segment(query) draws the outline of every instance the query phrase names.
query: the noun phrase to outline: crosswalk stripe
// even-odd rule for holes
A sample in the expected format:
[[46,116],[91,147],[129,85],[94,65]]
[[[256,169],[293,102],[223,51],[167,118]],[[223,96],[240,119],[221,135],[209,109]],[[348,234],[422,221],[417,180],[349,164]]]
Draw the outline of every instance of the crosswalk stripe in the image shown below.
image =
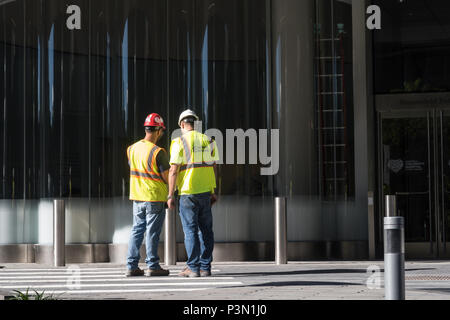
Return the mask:
[[[146,282],[157,281],[178,281],[182,280],[193,281],[198,280],[202,281],[213,280],[233,280],[233,277],[222,277],[188,278],[182,278],[178,276],[170,276],[166,277],[143,277],[125,278],[125,277],[114,279],[107,278],[105,279],[88,279],[80,278],[80,282],[109,282],[130,281],[143,282],[148,281]],[[0,284],[17,283],[49,283],[68,282],[64,279],[51,279],[45,280],[41,279],[37,280],[34,280],[35,278],[28,280],[0,280]],[[70,278],[66,280],[74,280],[74,278]]]
[[[120,274],[124,274],[126,271],[126,269],[119,270],[115,271],[98,271],[100,272],[92,271],[88,271],[86,272],[81,269],[70,269],[66,270],[60,270],[63,272],[11,272],[5,273],[1,271],[0,270],[0,275],[3,276],[10,276],[33,275],[37,276],[42,275],[59,275],[66,274],[70,276],[70,275],[79,273],[83,275],[99,275]],[[175,270],[171,269],[169,273],[177,273],[181,271],[182,270]],[[213,268],[212,272],[219,272],[219,270],[214,270]]]
[[[233,281],[225,282],[205,282],[189,282],[167,283],[137,283],[105,284],[71,284],[71,286],[79,288],[86,287],[100,287],[98,288],[107,287],[135,287],[158,286],[203,286],[232,285],[242,285],[242,282]],[[0,286],[0,289],[41,289],[60,288],[69,287],[66,285],[43,285],[41,286]]]
[[[60,275],[62,276],[56,275],[52,275],[48,276],[38,276],[40,277],[34,276],[16,276],[0,277],[1,280],[16,279],[37,279],[35,278],[44,279],[66,279],[75,277],[72,275]],[[80,278],[84,279],[85,278],[124,278],[125,276],[124,274],[118,275],[80,275]]]
[[107,270],[111,271],[118,270],[126,270],[126,267],[96,268],[90,268],[78,267],[76,265],[72,266],[61,267],[49,268],[26,268],[22,269],[18,268],[12,268],[0,269],[0,273],[15,272],[20,272],[39,271],[64,271],[76,269],[84,270],[88,271]]
[[[48,294],[101,294],[127,293],[176,292],[205,290],[222,286],[228,286],[243,285],[241,281],[236,281],[234,277],[224,276],[223,277],[214,275],[209,277],[187,278],[178,276],[180,271],[184,270],[184,266],[181,268],[168,268],[170,273],[167,277],[125,277],[126,267],[108,268],[77,268],[51,269],[47,268],[39,269],[14,269],[0,270],[0,290],[18,290],[22,291],[29,290],[44,291]],[[212,272],[221,272],[217,269],[212,269]],[[140,267],[145,270],[147,266]]]
[[[15,279],[19,280],[32,279],[37,279],[35,278],[44,279],[74,279],[72,278],[77,277],[79,276],[77,275],[60,275],[62,276],[56,275],[51,275],[49,276],[26,276],[0,277],[0,280],[4,280]],[[95,278],[125,278],[125,274],[120,274],[116,275],[79,275],[80,279]],[[179,278],[181,278],[176,274],[172,274],[169,276],[175,276]]]
[[106,290],[84,290],[68,291],[64,291],[60,290],[45,292],[48,294],[81,294],[102,293],[106,294],[111,293],[141,293],[164,292],[186,292],[206,290],[210,288],[182,288],[178,289],[172,288],[173,289],[167,288],[169,289],[126,289],[122,290],[118,289]]
[[[113,268],[115,267],[108,268],[110,267],[102,268],[89,268],[79,267],[79,268],[75,265],[73,266],[69,266],[62,268],[48,268],[18,269],[14,268],[10,269],[0,269],[0,274],[2,273],[19,272],[28,272],[33,271],[42,272],[46,271],[55,272],[65,272],[70,270],[93,271],[103,271],[101,270],[110,271],[125,271],[127,267],[119,267]],[[181,271],[185,268],[183,267],[175,267],[173,268],[169,267],[170,270],[175,271]],[[212,271],[215,271],[220,272],[220,270],[218,269],[212,269]],[[148,267],[144,266],[138,266],[141,268],[145,269]],[[163,266],[163,268],[168,268],[165,266]]]

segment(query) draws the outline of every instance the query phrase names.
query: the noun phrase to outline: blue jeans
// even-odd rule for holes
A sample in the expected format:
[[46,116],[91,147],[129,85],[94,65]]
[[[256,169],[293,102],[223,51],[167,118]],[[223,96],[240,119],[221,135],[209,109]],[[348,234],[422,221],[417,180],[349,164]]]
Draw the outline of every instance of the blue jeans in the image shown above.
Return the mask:
[[158,251],[159,238],[165,217],[165,208],[163,202],[143,202],[133,201],[133,226],[131,232],[128,248],[127,261],[127,267],[129,270],[133,270],[137,269],[140,258],[140,254],[139,250],[143,241],[145,231],[147,231],[146,242],[146,263],[151,270],[160,269]]
[[180,195],[179,212],[185,237],[184,242],[188,258],[187,265],[193,272],[199,272],[200,269],[207,271],[211,270],[212,255],[214,246],[213,224],[211,208],[211,193],[203,193],[205,194],[187,195]]

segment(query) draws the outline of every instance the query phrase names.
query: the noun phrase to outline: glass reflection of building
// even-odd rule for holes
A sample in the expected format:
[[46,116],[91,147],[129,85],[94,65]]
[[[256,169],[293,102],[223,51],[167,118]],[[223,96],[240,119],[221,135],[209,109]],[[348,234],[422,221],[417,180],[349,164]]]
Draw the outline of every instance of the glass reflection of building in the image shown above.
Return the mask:
[[[189,105],[202,117],[204,129],[280,129],[280,170],[276,176],[261,176],[260,165],[221,165],[219,185],[220,201],[214,209],[215,260],[273,260],[273,196],[288,197],[289,259],[363,259],[373,256],[373,241],[381,241],[372,228],[381,228],[368,212],[371,208],[370,190],[377,196],[375,141],[376,119],[370,108],[371,92],[370,72],[371,54],[370,36],[365,27],[365,3],[346,0],[99,0],[0,0],[0,253],[0,257],[16,261],[44,261],[52,240],[52,199],[66,199],[68,259],[75,261],[123,261],[132,219],[128,190],[129,171],[125,153],[126,147],[143,136],[142,123],[149,112],[160,112],[168,125],[168,132],[159,144],[168,149],[171,132],[176,129],[178,114]],[[375,87],[379,94],[401,86],[402,82],[413,81],[423,68],[414,61],[421,61],[420,50],[406,53],[388,41],[390,25],[379,38],[375,38],[374,62],[392,71],[392,76],[375,73]],[[78,5],[81,10],[81,30],[67,30],[67,5]],[[449,89],[444,73],[435,77],[426,72],[422,74],[432,88]],[[443,49],[428,53],[430,64],[437,55],[443,59]],[[415,66],[415,72],[401,74],[400,59],[408,70]],[[182,228],[177,224],[177,242],[183,243]],[[14,246],[15,253],[8,253],[8,246]],[[178,250],[180,260],[185,250]]]

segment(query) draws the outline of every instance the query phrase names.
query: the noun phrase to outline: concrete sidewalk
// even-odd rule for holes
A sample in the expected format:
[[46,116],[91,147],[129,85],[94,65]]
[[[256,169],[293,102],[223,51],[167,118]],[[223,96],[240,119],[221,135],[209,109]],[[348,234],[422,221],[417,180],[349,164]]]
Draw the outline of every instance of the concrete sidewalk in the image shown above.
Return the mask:
[[[213,263],[213,277],[203,278],[183,278],[176,276],[185,264],[181,263],[170,267],[171,276],[162,278],[124,278],[125,265],[109,264],[94,264],[68,265],[63,268],[34,264],[0,264],[5,267],[0,269],[0,292],[16,290],[24,291],[28,288],[34,288],[39,292],[53,293],[61,299],[80,300],[101,299],[166,300],[384,300],[383,262],[335,262],[291,262],[286,265],[277,266],[273,263],[263,262],[247,262]],[[450,300],[450,261],[412,261],[406,263],[406,300]]]

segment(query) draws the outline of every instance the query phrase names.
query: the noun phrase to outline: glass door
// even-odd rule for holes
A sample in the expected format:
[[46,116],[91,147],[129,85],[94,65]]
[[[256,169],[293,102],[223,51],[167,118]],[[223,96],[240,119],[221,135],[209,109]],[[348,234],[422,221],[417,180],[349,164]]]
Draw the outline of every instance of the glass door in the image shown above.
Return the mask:
[[438,167],[438,189],[439,193],[437,195],[439,203],[439,215],[440,219],[439,230],[439,253],[440,257],[450,257],[450,110],[437,110],[437,124],[439,129],[438,132],[440,139],[438,148],[439,152]]
[[407,256],[417,258],[441,258],[449,255],[450,248],[448,242],[449,238],[450,212],[449,204],[450,182],[450,112],[446,110],[415,110],[384,112],[380,113],[380,148],[379,152],[381,167],[380,178],[383,197],[383,209],[385,195],[397,195],[398,214],[405,217],[405,236]]

